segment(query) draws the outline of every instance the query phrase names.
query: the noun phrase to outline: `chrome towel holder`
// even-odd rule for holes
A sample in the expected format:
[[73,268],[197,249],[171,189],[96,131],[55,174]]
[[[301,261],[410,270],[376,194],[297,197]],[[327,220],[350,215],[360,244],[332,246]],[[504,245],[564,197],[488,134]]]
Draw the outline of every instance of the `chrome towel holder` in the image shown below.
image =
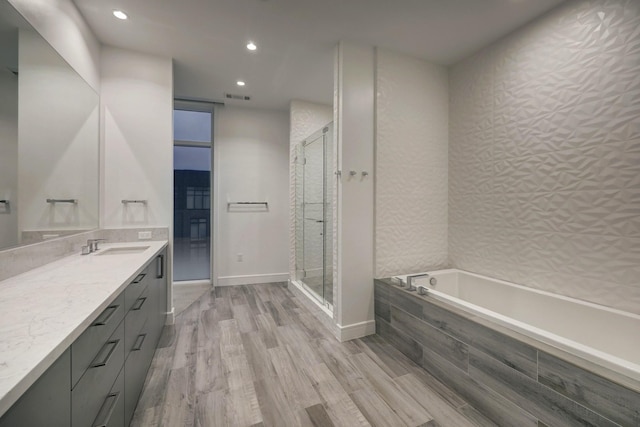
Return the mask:
[[266,208],[268,208],[268,202],[264,201],[265,202],[253,202],[243,201],[239,201],[237,202],[228,202],[227,204],[227,208],[229,208],[233,205],[250,206],[262,205]]
[[47,203],[52,204],[61,203],[76,204],[78,203],[78,199],[53,199],[50,198],[46,199],[46,201]]

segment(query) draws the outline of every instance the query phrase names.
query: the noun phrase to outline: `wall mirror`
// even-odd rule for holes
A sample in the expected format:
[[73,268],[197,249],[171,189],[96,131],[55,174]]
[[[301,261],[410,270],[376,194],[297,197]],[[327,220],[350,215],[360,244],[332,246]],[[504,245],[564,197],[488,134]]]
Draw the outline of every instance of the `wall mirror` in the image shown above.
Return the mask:
[[72,68],[26,21],[6,0],[0,0],[0,117],[0,250],[97,228],[99,216],[99,96]]

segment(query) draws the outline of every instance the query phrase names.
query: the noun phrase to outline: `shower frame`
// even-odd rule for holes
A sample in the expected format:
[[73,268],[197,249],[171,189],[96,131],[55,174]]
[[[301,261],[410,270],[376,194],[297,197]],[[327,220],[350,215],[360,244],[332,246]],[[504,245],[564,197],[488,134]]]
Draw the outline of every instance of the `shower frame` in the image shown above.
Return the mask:
[[[295,252],[296,280],[320,304],[332,311],[333,307],[333,222],[331,206],[332,176],[331,170],[332,164],[330,153],[332,149],[332,130],[333,124],[329,123],[298,144],[296,148],[295,220],[296,248]],[[322,187],[322,200],[309,200],[309,168],[315,165],[307,160],[310,148],[316,148],[318,143],[322,144],[321,167],[322,172],[320,180]],[[319,246],[318,241],[313,240],[313,235],[318,233],[318,224],[321,224],[321,249],[322,260],[321,265],[310,265],[309,258],[316,258],[310,243]],[[313,279],[318,279],[318,275],[310,275],[309,272],[317,273],[321,269],[321,287],[312,284]],[[322,206],[321,218],[317,217],[318,211],[317,206]]]

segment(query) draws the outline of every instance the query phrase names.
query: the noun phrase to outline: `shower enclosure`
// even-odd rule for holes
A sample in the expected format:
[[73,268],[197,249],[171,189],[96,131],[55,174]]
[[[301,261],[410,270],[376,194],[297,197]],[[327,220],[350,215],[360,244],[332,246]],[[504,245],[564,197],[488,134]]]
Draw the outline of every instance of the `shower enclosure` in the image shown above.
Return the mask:
[[333,179],[332,163],[333,153],[332,134],[333,124],[330,123],[297,145],[296,150],[295,196],[296,278],[320,303],[330,308],[333,304],[333,222],[331,205],[332,201]]

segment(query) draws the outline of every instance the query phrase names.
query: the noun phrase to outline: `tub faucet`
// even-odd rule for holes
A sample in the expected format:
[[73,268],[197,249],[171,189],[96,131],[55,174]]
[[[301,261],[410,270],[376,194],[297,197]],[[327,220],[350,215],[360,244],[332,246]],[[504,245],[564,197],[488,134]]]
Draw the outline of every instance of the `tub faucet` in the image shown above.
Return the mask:
[[414,280],[420,278],[425,278],[429,277],[429,274],[425,273],[422,274],[410,275],[407,276],[407,282],[408,290],[411,291],[416,290],[416,288],[413,284]]

